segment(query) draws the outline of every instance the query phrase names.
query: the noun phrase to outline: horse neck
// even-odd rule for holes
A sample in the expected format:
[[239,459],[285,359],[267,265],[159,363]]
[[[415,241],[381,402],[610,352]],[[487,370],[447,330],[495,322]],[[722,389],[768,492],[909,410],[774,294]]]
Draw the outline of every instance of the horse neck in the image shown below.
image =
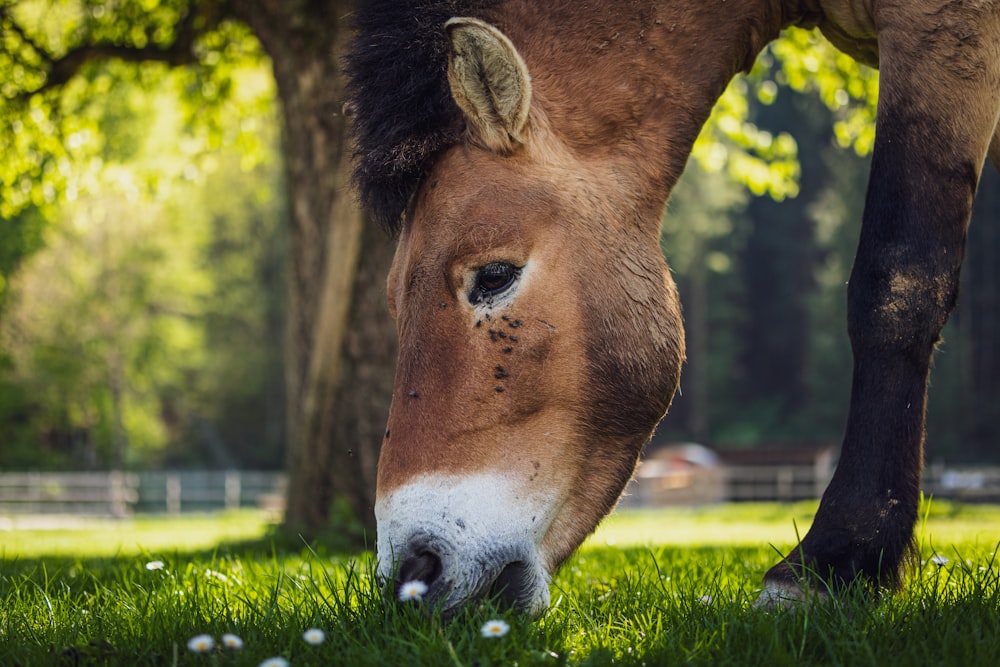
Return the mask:
[[640,188],[636,193],[660,209],[682,170],[699,131],[731,78],[739,71],[749,69],[760,50],[789,22],[789,9],[777,0],[722,0],[714,13],[689,0],[635,0],[628,2],[601,2],[514,0],[503,4],[497,21],[519,47],[531,73],[536,106],[548,129],[582,159],[606,166]]

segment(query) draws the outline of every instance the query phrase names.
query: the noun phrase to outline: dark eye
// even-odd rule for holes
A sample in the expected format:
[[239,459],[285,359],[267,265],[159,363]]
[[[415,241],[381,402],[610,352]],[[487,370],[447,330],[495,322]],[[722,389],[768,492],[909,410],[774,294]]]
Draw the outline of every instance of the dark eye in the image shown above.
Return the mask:
[[502,293],[510,287],[520,274],[520,269],[509,262],[493,262],[480,268],[476,273],[474,286],[470,296],[470,301],[474,304],[487,300]]

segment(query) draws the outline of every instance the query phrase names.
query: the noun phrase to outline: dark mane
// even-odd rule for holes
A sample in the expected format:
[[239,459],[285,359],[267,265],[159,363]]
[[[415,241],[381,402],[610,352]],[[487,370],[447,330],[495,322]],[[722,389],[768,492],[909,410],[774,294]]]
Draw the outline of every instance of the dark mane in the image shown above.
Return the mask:
[[458,142],[462,128],[462,117],[450,96],[446,76],[448,45],[443,25],[452,16],[477,16],[500,0],[362,0],[354,14],[353,23],[356,33],[345,62],[349,103],[352,109],[355,144],[354,180],[362,204],[378,222],[393,233],[398,231],[401,214],[433,159],[445,148]]

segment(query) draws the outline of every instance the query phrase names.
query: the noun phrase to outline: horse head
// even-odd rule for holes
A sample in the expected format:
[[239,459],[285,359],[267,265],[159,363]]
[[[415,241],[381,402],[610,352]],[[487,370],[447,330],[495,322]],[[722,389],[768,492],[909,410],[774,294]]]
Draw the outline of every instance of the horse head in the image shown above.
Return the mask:
[[472,600],[494,595],[509,606],[537,615],[547,606],[550,577],[615,504],[633,471],[640,450],[675,395],[684,349],[679,300],[657,241],[663,197],[645,197],[633,184],[632,161],[607,151],[587,151],[585,138],[565,135],[534,88],[528,66],[509,38],[493,26],[477,19],[454,18],[445,25],[449,40],[448,87],[465,120],[464,136],[434,160],[407,208],[388,282],[388,301],[399,335],[399,358],[390,414],[379,461],[376,504],[379,574],[398,591],[406,582],[421,581],[427,588],[424,599],[450,613]]

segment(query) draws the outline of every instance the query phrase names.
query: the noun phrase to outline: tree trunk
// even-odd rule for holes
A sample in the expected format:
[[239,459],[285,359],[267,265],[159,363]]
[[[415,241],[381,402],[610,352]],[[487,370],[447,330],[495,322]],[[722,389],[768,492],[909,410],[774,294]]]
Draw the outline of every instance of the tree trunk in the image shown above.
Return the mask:
[[394,331],[381,297],[391,255],[385,239],[366,227],[350,188],[350,151],[343,108],[343,83],[336,60],[347,35],[343,22],[348,2],[317,3],[260,0],[232,5],[239,18],[251,26],[272,61],[283,118],[283,137],[289,207],[291,260],[287,349],[287,466],[289,477],[285,523],[289,529],[311,536],[335,531],[343,535],[346,524],[371,528],[374,469],[389,402],[395,358]]
[[351,518],[358,520],[365,534],[356,536],[365,540],[367,546],[373,546],[375,533],[374,506],[375,478],[378,450],[383,438],[392,393],[397,349],[395,325],[389,316],[386,300],[385,280],[396,246],[377,225],[369,223],[363,229],[361,246],[362,260],[358,265],[354,285],[352,306],[341,352],[341,371],[335,401],[327,415],[336,458],[331,477],[336,496],[334,502],[343,501],[341,506]]

